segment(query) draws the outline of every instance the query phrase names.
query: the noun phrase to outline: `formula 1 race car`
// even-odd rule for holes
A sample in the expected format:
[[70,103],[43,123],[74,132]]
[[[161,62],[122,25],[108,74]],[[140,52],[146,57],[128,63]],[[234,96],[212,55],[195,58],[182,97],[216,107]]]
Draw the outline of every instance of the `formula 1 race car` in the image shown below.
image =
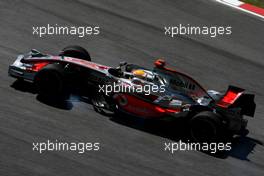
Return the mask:
[[212,90],[206,90],[196,81],[188,75],[166,67],[165,61],[161,59],[157,60],[153,69],[149,69],[138,65],[123,62],[116,68],[106,66],[92,62],[89,53],[83,48],[79,46],[70,46],[63,49],[58,56],[47,55],[33,49],[28,53],[23,55],[19,55],[13,64],[9,66],[9,75],[23,81],[28,81],[34,84],[39,95],[58,100],[66,100],[72,92],[77,92],[81,96],[88,97],[91,101],[96,111],[101,112],[109,111],[115,113],[121,112],[142,118],[168,121],[180,118],[186,119],[190,127],[190,133],[194,140],[199,141],[211,141],[216,140],[227,134],[233,135],[236,134],[241,135],[246,128],[247,124],[247,120],[242,117],[245,115],[253,117],[255,110],[254,95],[244,93],[244,89],[233,86],[229,86],[226,92],[222,93]]

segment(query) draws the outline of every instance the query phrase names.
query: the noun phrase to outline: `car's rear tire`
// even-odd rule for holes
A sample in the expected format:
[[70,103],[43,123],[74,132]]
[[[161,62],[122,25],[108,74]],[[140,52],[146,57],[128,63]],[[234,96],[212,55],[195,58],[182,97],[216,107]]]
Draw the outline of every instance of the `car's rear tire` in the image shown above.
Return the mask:
[[66,47],[61,51],[60,56],[64,56],[76,58],[88,61],[91,61],[91,58],[89,52],[87,50],[80,46],[68,46]]
[[69,98],[70,94],[66,87],[66,81],[63,72],[63,66],[59,64],[49,64],[37,73],[35,77],[34,82],[37,92],[39,95],[45,98],[57,100],[64,100]]
[[190,131],[192,139],[197,142],[219,142],[223,137],[223,126],[219,115],[210,111],[204,111],[197,114],[193,117],[191,118],[190,123]]

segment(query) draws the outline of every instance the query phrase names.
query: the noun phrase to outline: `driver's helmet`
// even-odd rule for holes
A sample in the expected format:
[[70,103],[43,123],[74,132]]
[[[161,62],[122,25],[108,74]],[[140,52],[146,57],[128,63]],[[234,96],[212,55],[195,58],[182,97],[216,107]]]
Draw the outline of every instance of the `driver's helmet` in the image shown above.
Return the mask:
[[137,70],[133,70],[132,73],[135,77],[142,79],[145,79],[147,76],[147,74],[145,70],[139,69],[135,69]]

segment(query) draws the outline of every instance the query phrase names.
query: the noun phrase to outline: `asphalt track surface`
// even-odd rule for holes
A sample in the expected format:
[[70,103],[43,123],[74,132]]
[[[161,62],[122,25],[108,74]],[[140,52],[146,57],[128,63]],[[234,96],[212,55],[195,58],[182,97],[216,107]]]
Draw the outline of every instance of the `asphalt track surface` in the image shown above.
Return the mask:
[[[111,1],[103,0],[78,1],[68,0],[51,1],[31,0],[0,0],[0,56],[1,60],[0,69],[1,82],[0,87],[0,176],[19,175],[52,175],[56,176],[91,175],[192,175],[264,175],[264,148],[261,143],[264,139],[264,121],[263,117],[264,101],[264,78],[264,36],[263,32],[264,26],[263,20],[217,3],[213,1],[203,0],[182,1],[164,0],[145,1],[137,0],[131,1],[115,0]],[[38,100],[36,95],[25,89],[11,87],[15,80],[7,76],[8,65],[14,60],[17,54],[27,52],[32,48],[36,48],[42,51],[54,54],[64,47],[72,44],[78,44],[88,49],[94,61],[111,66],[117,65],[122,60],[147,66],[151,66],[156,57],[164,57],[170,64],[174,65],[180,70],[191,74],[207,88],[218,90],[225,90],[229,84],[240,86],[255,94],[257,106],[255,118],[249,119],[248,128],[250,132],[247,138],[239,140],[227,157],[223,158],[216,157],[197,151],[179,151],[173,154],[164,151],[164,142],[174,142],[171,139],[142,130],[128,124],[120,123],[95,112],[89,104],[72,99],[72,108],[64,109],[48,105]],[[163,26],[168,25],[178,25],[179,23],[197,25],[232,25],[232,35],[213,38],[206,36],[182,36],[171,38],[164,35]],[[87,25],[99,25],[101,29],[100,35],[96,36],[81,38],[74,36],[46,36],[42,38],[32,35],[32,26],[45,26],[49,24],[54,24],[82,26]],[[39,142],[58,139],[62,141],[101,142],[100,151],[81,154],[74,152],[47,152],[40,154],[32,150],[32,142]]]

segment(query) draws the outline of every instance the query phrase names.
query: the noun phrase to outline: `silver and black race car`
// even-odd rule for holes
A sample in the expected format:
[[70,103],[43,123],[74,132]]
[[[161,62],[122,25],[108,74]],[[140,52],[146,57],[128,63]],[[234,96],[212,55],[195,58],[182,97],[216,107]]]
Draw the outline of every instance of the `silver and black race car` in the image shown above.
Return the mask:
[[95,110],[99,112],[110,111],[114,113],[123,112],[131,115],[148,119],[171,121],[179,118],[183,118],[188,122],[193,139],[197,141],[211,141],[216,140],[226,135],[242,134],[246,128],[247,122],[244,115],[253,117],[255,111],[254,94],[246,94],[244,89],[233,86],[229,86],[226,92],[222,93],[212,90],[206,90],[196,81],[191,77],[183,73],[167,67],[165,61],[161,59],[157,60],[153,69],[149,69],[138,65],[122,62],[119,66],[115,68],[91,62],[90,54],[83,48],[79,46],[70,46],[63,49],[58,56],[44,54],[34,49],[32,49],[29,53],[18,56],[14,63],[9,66],[9,75],[23,81],[31,82],[35,87],[38,94],[44,97],[56,100],[66,100],[72,92],[77,92],[82,96],[90,98]]

